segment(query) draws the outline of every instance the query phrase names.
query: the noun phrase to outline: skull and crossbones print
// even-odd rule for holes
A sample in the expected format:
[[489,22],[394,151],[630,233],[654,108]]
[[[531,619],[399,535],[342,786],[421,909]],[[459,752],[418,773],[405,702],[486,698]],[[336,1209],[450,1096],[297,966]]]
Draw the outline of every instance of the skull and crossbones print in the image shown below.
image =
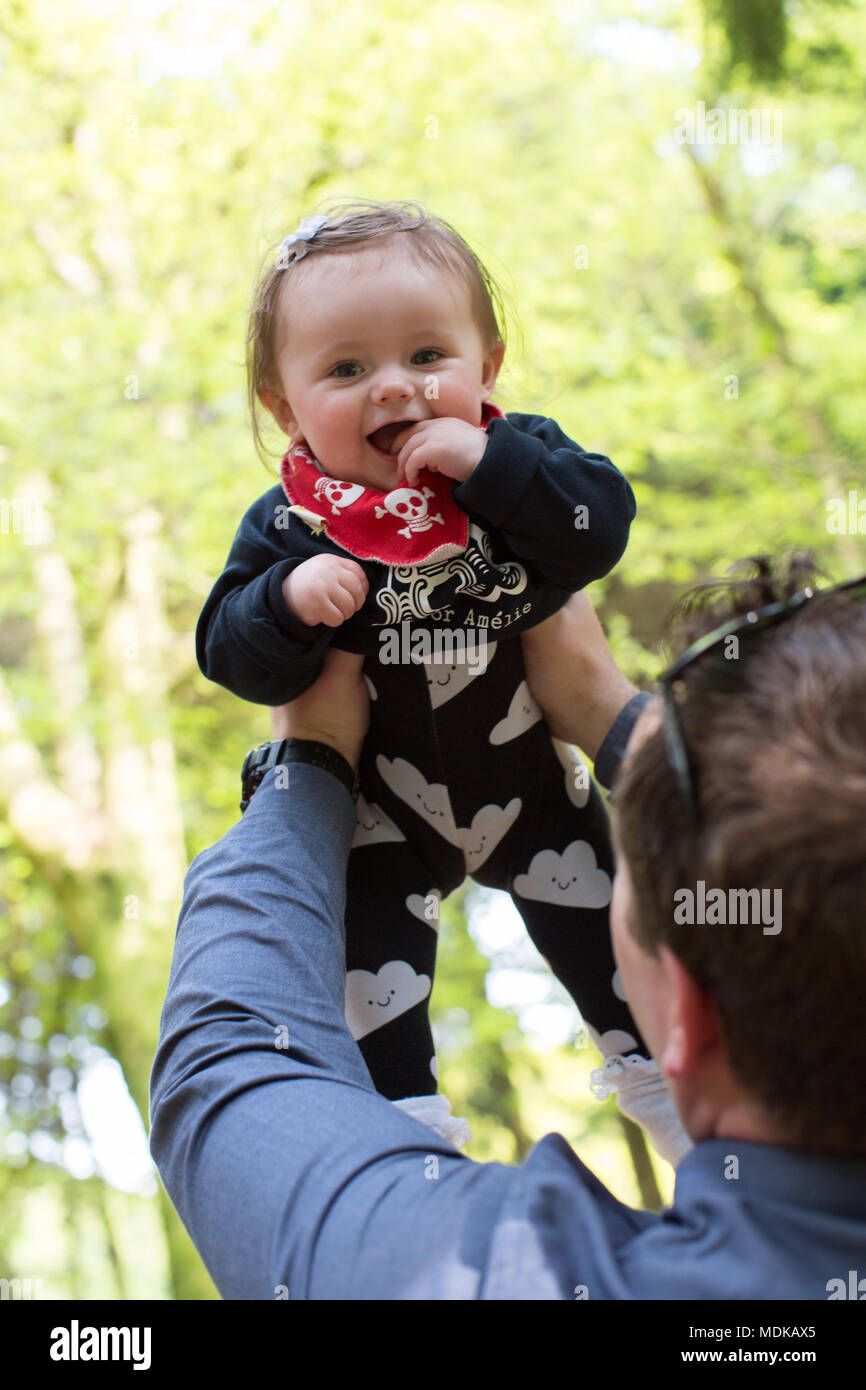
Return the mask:
[[314,492],[318,502],[324,497],[331,505],[332,515],[339,515],[341,509],[352,505],[365,491],[364,487],[358,484],[343,481],[328,477],[322,477],[315,484]]
[[428,499],[435,496],[434,491],[427,487],[420,489],[405,487],[391,490],[384,498],[384,508],[376,506],[374,515],[379,519],[391,515],[407,524],[403,527],[398,528],[398,533],[408,538],[415,533],[429,530],[434,522],[445,525],[441,513],[433,515],[429,514]]

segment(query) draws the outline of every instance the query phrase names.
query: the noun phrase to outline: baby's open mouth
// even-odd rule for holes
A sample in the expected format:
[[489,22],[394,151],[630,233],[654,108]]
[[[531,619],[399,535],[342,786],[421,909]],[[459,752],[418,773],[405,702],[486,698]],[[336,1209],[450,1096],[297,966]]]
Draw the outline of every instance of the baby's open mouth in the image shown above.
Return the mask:
[[394,439],[400,432],[417,421],[407,419],[400,421],[394,421],[380,427],[374,432],[367,436],[369,442],[379,449],[386,453],[391,453]]

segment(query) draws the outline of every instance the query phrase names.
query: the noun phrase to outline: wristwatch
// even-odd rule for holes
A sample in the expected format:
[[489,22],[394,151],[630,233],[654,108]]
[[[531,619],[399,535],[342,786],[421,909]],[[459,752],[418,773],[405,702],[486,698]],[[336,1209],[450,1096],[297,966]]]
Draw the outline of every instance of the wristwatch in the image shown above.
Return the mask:
[[242,770],[242,800],[240,804],[241,813],[245,812],[253,795],[268,772],[276,766],[294,763],[305,763],[322,768],[337,777],[356,800],[359,792],[358,777],[346,759],[332,747],[319,742],[294,738],[265,743],[247,753]]

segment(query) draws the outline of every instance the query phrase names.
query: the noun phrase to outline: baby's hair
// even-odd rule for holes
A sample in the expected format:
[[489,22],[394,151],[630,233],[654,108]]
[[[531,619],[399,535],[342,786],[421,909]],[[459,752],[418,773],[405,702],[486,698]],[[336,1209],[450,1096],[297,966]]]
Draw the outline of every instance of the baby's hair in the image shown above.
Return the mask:
[[279,254],[281,242],[269,248],[261,264],[252,296],[246,350],[248,404],[256,450],[267,467],[270,463],[260,427],[261,390],[276,385],[274,331],[279,303],[287,278],[298,276],[309,257],[351,252],[402,232],[411,233],[404,242],[416,259],[460,278],[468,287],[473,315],[481,334],[485,352],[491,352],[498,343],[506,345],[504,296],[492,275],[455,229],[447,222],[426,212],[415,200],[382,202],[370,199],[340,201],[326,213],[328,220],[306,244],[304,254],[293,261]]

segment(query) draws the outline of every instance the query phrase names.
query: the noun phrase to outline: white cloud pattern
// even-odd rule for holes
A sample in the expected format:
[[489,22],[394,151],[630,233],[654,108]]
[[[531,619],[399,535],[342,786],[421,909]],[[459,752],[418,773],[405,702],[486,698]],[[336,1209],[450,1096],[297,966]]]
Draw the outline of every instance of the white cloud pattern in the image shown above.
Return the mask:
[[352,849],[372,844],[400,841],[405,841],[405,836],[376,803],[368,803],[362,792],[358,798],[356,809],[356,828],[352,844]]
[[604,1057],[623,1054],[632,1050],[638,1046],[637,1040],[626,1031],[618,1029],[612,1029],[600,1035],[589,1023],[583,1020],[588,1032],[594,1044]]
[[504,837],[518,816],[522,805],[520,798],[513,798],[504,809],[494,804],[489,804],[480,809],[475,815],[471,827],[460,830],[461,843],[464,853],[467,873],[471,875],[482,865]]
[[517,818],[522,804],[519,798],[513,798],[504,809],[492,803],[478,809],[470,827],[457,829],[446,785],[428,783],[418,769],[404,759],[396,758],[391,762],[379,754],[376,761],[378,771],[389,788],[451,844],[463,851],[467,873],[473,873],[497,846]]
[[460,842],[446,785],[442,784],[429,784],[421,772],[406,760],[398,757],[391,762],[381,754],[376,759],[377,769],[389,789],[409,806],[451,844],[459,848]]
[[588,769],[573,745],[557,739],[552,739],[554,750],[565,772],[565,790],[570,801],[578,809],[582,809],[590,798],[590,778]]
[[513,889],[522,897],[566,907],[602,908],[611,901],[611,879],[606,872],[598,868],[594,850],[587,841],[577,840],[569,844],[561,855],[552,850],[539,851],[533,858],[526,873],[516,876]]
[[410,894],[406,899],[406,907],[414,916],[438,933],[439,927],[439,918],[441,902],[441,892],[437,889],[431,889],[425,897],[419,894]]
[[[480,663],[472,664],[466,661],[452,662],[436,661],[432,659],[422,662],[425,667],[432,709],[435,709],[446,703],[464,690],[476,676],[484,673]],[[497,643],[493,642],[486,645],[485,659],[487,668],[495,655]]]
[[354,970],[347,973],[345,1015],[352,1037],[357,1041],[404,1013],[430,995],[431,979],[425,974],[416,974],[411,965],[403,961],[390,961],[381,967],[377,974],[363,970]]
[[529,729],[543,717],[542,711],[529,690],[528,683],[524,680],[518,686],[510,703],[507,716],[496,724],[489,735],[489,742],[494,745],[500,745],[515,739]]

